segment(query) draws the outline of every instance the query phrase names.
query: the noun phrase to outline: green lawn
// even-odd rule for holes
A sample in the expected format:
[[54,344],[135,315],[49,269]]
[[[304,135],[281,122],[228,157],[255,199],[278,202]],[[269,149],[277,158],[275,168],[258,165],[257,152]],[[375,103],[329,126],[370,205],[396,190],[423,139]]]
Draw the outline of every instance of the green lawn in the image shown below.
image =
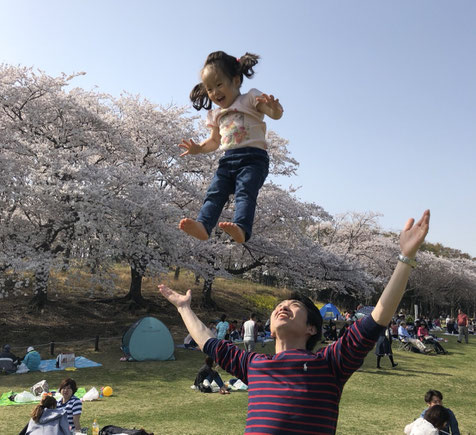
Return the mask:
[[[32,373],[0,377],[0,392],[12,391],[22,391],[45,378],[53,389],[68,373],[77,381],[78,385],[86,388],[110,385],[114,390],[114,396],[83,404],[82,426],[90,426],[95,417],[101,427],[110,424],[128,427],[142,427],[157,434],[243,434],[247,405],[247,392],[237,392],[227,396],[216,394],[203,394],[191,390],[190,386],[205,356],[200,352],[177,349],[176,361],[136,363],[118,362],[121,355],[118,340],[103,345],[99,352],[83,349],[76,349],[76,355],[81,354],[104,365],[100,368],[91,368],[68,372]],[[456,337],[449,337],[449,342],[443,344],[451,354],[444,356],[427,356],[401,351],[394,345],[395,360],[400,365],[395,369],[390,369],[388,359],[383,360],[383,370],[375,369],[375,355],[371,352],[360,370],[352,376],[345,388],[341,402],[337,434],[402,434],[404,426],[418,416],[425,406],[423,396],[427,389],[438,389],[444,393],[444,404],[453,410],[458,420],[462,434],[476,434],[476,396],[474,389],[476,382],[475,360],[476,356],[476,337],[470,336],[470,345],[456,344]],[[33,405],[0,407],[0,435],[16,435],[27,421]],[[268,352],[274,351],[271,343],[264,348]],[[228,375],[222,371],[222,376],[227,379]]]

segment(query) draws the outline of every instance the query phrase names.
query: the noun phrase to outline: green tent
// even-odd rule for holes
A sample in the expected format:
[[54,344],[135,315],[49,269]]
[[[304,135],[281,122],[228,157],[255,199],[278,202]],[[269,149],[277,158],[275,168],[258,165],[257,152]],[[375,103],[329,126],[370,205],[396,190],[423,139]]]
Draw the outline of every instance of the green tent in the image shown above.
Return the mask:
[[139,361],[154,360],[174,360],[174,343],[171,335],[167,327],[159,320],[153,317],[144,317],[133,324],[124,334],[122,338],[122,349],[126,355],[131,360]]

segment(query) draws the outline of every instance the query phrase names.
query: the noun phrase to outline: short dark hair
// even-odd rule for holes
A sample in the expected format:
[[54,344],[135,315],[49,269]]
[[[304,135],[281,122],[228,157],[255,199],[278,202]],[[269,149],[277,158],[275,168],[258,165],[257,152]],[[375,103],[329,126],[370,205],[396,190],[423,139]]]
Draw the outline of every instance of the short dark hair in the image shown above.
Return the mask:
[[438,397],[441,401],[443,400],[443,396],[441,392],[437,390],[430,390],[428,391],[427,391],[424,398],[426,403],[430,403],[433,396],[434,396]]
[[205,364],[211,368],[212,366],[213,368],[213,365],[214,361],[212,357],[208,356],[205,359]]
[[448,422],[450,417],[448,409],[440,405],[434,405],[425,411],[424,419],[431,423],[434,427],[438,429],[442,429]]
[[315,326],[316,330],[316,334],[311,336],[306,343],[306,350],[313,350],[318,341],[321,339],[322,333],[322,325],[323,321],[322,316],[319,310],[311,299],[304,295],[295,291],[289,298],[291,300],[296,300],[302,303],[305,307],[307,311],[307,325]]
[[73,396],[75,394],[77,390],[77,386],[76,382],[72,379],[71,378],[67,378],[63,380],[58,388],[58,390],[61,394],[61,390],[66,387],[68,386],[71,388]]
[[257,315],[254,311],[252,314],[251,312],[250,319],[256,318]]
[[[209,54],[202,69],[208,66],[213,66],[220,70],[227,78],[231,80],[235,77],[239,76],[241,84],[243,81],[243,75],[250,79],[254,74],[253,68],[258,62],[259,56],[248,52],[239,59],[222,51],[217,51]],[[196,110],[200,110],[204,107],[207,111],[211,109],[212,103],[204,86],[203,83],[199,83],[191,90],[190,97],[193,106]]]
[[226,319],[227,315],[226,314],[222,314],[220,320],[221,318],[221,320],[223,323]]

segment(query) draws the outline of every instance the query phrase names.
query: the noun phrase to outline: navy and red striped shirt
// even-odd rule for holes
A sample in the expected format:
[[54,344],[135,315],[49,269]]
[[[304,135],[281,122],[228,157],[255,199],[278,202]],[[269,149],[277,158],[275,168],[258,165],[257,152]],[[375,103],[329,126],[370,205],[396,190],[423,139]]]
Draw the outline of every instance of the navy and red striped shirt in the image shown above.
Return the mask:
[[272,355],[245,352],[230,342],[213,338],[208,340],[204,347],[204,352],[210,356],[225,370],[249,385],[248,412],[245,433],[262,434],[335,434],[337,423],[339,402],[344,384],[361,365],[368,352],[372,349],[382,328],[369,316],[368,316],[350,326],[341,338],[329,346],[319,349],[317,353],[305,350],[288,350]]

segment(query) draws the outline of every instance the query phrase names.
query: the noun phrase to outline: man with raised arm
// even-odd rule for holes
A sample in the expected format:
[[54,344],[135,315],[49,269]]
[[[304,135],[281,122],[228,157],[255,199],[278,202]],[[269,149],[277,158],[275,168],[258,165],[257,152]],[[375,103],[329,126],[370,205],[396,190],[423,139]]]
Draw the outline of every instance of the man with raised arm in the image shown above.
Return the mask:
[[313,348],[320,339],[322,328],[322,318],[318,309],[310,299],[297,293],[277,305],[270,317],[270,331],[276,342],[276,355],[267,355],[244,351],[228,341],[216,339],[191,309],[191,290],[182,295],[163,285],[158,286],[163,296],[176,306],[188,330],[201,349],[215,360],[222,368],[248,385],[249,391],[248,411],[245,433],[276,434],[335,434],[337,423],[339,402],[345,382],[362,364],[367,354],[373,347],[381,331],[390,321],[404,293],[411,269],[415,264],[414,258],[428,231],[430,215],[428,209],[417,223],[412,219],[408,220],[400,236],[401,251],[395,269],[376,306],[370,315],[356,322],[333,344],[313,352]]

